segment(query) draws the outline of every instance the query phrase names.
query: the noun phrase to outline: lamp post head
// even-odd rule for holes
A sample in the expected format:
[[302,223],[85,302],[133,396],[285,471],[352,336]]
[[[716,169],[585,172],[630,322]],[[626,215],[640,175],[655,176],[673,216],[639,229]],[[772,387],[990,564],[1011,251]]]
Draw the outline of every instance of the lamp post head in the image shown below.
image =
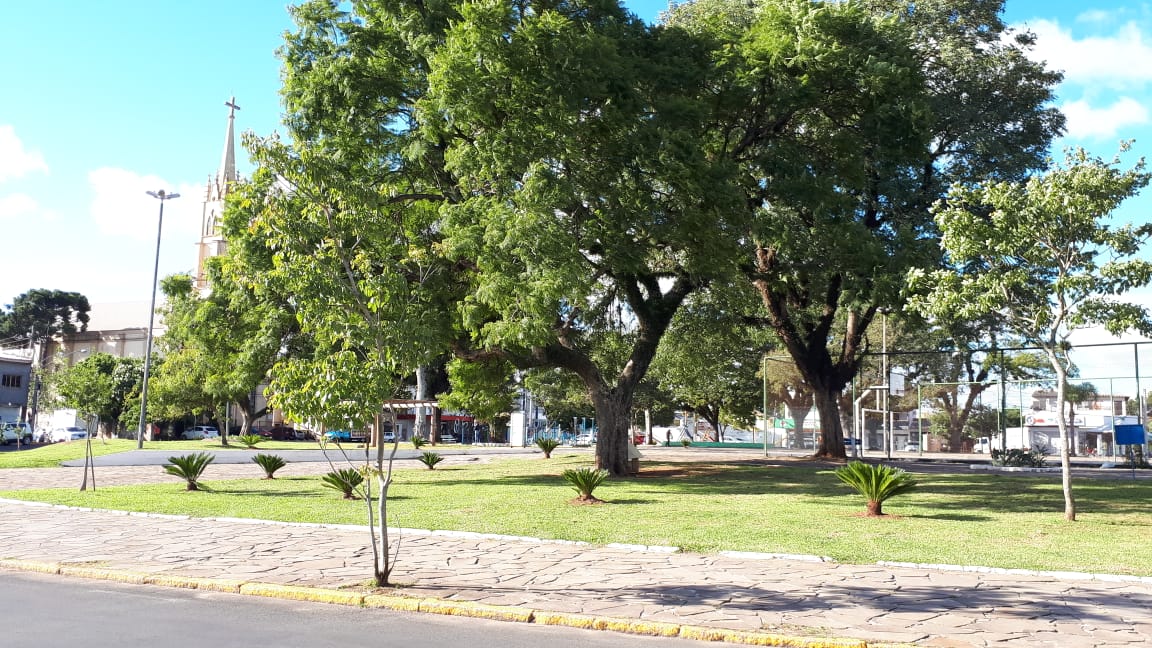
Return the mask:
[[180,197],[180,194],[176,193],[169,193],[162,189],[157,191],[146,191],[147,194],[162,201],[169,199],[174,199]]

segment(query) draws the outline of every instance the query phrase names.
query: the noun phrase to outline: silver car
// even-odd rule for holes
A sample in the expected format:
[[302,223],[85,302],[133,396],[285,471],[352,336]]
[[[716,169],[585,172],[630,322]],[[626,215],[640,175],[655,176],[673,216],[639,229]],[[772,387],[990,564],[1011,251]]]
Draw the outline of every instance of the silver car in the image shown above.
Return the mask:
[[64,442],[87,439],[88,433],[85,428],[74,426],[69,427],[62,427],[54,429],[50,435],[49,439],[53,442]]

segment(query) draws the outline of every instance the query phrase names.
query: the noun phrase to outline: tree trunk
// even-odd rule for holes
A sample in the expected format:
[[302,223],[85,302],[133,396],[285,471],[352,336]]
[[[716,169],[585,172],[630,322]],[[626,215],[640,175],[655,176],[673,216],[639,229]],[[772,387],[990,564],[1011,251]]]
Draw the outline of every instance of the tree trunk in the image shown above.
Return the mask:
[[804,430],[804,422],[808,416],[812,408],[810,403],[810,399],[806,397],[802,401],[798,401],[797,404],[788,403],[788,412],[793,422],[793,434],[795,445],[794,447],[803,448]]
[[867,503],[866,514],[870,517],[883,516],[884,514],[882,510],[882,501],[876,500],[869,500]]
[[625,476],[630,474],[628,452],[630,429],[631,392],[625,394],[623,390],[592,390],[591,396],[595,408],[598,431],[596,450],[597,467],[606,470],[613,476]]
[[[425,365],[420,365],[416,371],[416,400],[428,400],[427,392],[430,381],[430,368]],[[413,434],[425,438],[429,438],[429,423],[426,415],[428,410],[422,405],[415,407],[415,420]],[[439,434],[437,429],[435,436],[435,441],[439,442]]]
[[841,395],[840,390],[814,388],[815,404],[820,420],[820,439],[813,456],[827,458],[846,458],[845,446],[843,440],[844,436],[840,417],[839,400]]
[[1065,503],[1064,518],[1069,521],[1076,521],[1076,508],[1072,491],[1071,478],[1068,424],[1063,415],[1063,404],[1065,399],[1067,386],[1067,372],[1064,366],[1057,356],[1053,345],[1045,350],[1057,375],[1057,394],[1058,412],[1057,421],[1060,434],[1060,456],[1062,475],[1062,486]]

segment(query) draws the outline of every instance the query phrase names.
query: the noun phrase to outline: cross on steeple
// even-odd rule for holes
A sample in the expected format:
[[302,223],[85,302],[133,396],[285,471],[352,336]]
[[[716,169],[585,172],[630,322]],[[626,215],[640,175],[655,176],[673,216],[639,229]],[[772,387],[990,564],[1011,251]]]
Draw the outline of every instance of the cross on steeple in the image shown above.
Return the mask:
[[233,96],[230,101],[226,101],[224,105],[228,106],[231,110],[230,111],[229,118],[234,118],[235,111],[241,108],[235,102],[235,97]]

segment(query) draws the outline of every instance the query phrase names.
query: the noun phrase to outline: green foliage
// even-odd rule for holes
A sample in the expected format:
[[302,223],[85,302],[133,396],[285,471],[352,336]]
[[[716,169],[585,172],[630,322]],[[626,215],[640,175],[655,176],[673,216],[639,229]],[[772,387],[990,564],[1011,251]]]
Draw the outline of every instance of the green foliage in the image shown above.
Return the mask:
[[236,268],[242,263],[232,258],[246,248],[230,246],[225,255],[208,259],[206,276],[213,290],[205,295],[195,290],[191,275],[175,275],[163,278],[161,285],[167,300],[162,310],[166,331],[159,343],[166,361],[149,388],[156,394],[157,411],[171,418],[214,411],[222,403],[235,403],[243,413],[241,433],[247,433],[249,421],[263,413],[255,410],[252,394],[267,378],[269,370],[286,349],[290,349],[298,330],[287,300],[277,300],[242,283]]
[[[1136,255],[1152,233],[1152,225],[1111,227],[1109,215],[1152,180],[1142,160],[1128,170],[1121,170],[1119,156],[1108,163],[1077,149],[1068,151],[1063,165],[1023,181],[989,181],[954,186],[947,200],[937,204],[936,219],[943,236],[942,243],[952,267],[934,271],[915,270],[909,274],[910,307],[924,316],[949,321],[997,315],[1009,330],[1042,349],[1056,375],[1058,402],[1063,403],[1073,368],[1063,348],[1068,337],[1075,328],[1099,324],[1114,335],[1134,329],[1147,336],[1152,333],[1152,320],[1145,306],[1118,299],[1129,290],[1152,284],[1152,263]],[[1075,520],[1076,510],[1072,492],[1071,469],[1065,453],[1061,453],[1066,520]],[[1057,417],[1062,447],[1067,447],[1069,434],[1064,416]]]
[[835,474],[840,481],[854,489],[867,500],[867,511],[870,516],[883,515],[882,506],[885,501],[899,494],[906,492],[917,486],[913,476],[902,469],[880,464],[870,464],[859,461],[853,461],[835,470]]
[[264,438],[256,434],[246,434],[238,437],[238,441],[248,449],[254,449],[259,444],[264,441]]
[[261,453],[253,456],[252,461],[261,467],[265,472],[267,479],[274,479],[274,473],[285,466],[287,462],[280,456]]
[[10,341],[14,338],[27,339],[30,335],[36,341],[45,341],[56,337],[69,335],[87,329],[90,306],[87,298],[78,293],[44,289],[34,289],[16,297],[8,308],[0,307],[0,338]]
[[996,448],[992,448],[990,454],[992,465],[1011,467],[1044,467],[1046,464],[1044,459],[1045,453],[1042,449],[1027,449],[1011,448],[1003,450]]
[[605,482],[609,476],[608,471],[586,467],[563,470],[562,477],[578,494],[578,499],[584,501],[598,501],[593,495],[594,490]]
[[437,464],[441,463],[444,459],[444,457],[435,452],[426,451],[421,454],[421,456],[417,459],[426,466],[429,470],[433,470]]
[[200,489],[199,479],[208,465],[214,461],[214,454],[203,452],[184,455],[169,457],[170,464],[164,466],[165,471],[169,474],[177,476],[186,480],[186,490],[195,491]]
[[[819,453],[843,455],[837,401],[869,348],[865,336],[881,307],[899,306],[902,277],[909,268],[935,264],[939,252],[928,207],[941,198],[951,183],[993,173],[1014,178],[1043,165],[1047,147],[1063,119],[1050,105],[1059,77],[1026,57],[1027,39],[1012,39],[997,14],[1002,3],[972,0],[916,2],[868,0],[858,3],[747,3],[740,0],[707,0],[676,5],[668,11],[669,24],[717,39],[724,63],[710,79],[722,109],[715,122],[730,125],[741,146],[727,149],[730,138],[716,138],[719,156],[732,155],[744,176],[732,184],[746,197],[751,236],[744,236],[747,285],[758,294],[767,312],[758,320],[778,334],[815,395],[824,425]],[[766,105],[764,125],[744,120],[747,105]]]
[[418,450],[422,447],[428,443],[428,440],[422,437],[416,436],[412,436],[411,442],[414,448]]
[[560,443],[557,439],[548,437],[536,437],[535,443],[544,453],[545,459],[550,458],[551,454],[560,444]]
[[321,478],[323,485],[329,488],[339,491],[343,494],[344,499],[356,499],[355,491],[364,481],[364,475],[359,471],[352,468],[342,468],[325,474]]
[[54,380],[55,390],[61,398],[65,407],[73,408],[85,415],[98,415],[103,424],[130,426],[136,423],[133,414],[138,415],[140,394],[143,372],[143,360],[139,358],[123,358],[104,353],[96,353],[69,368],[58,371]]
[[733,294],[720,304],[717,293],[699,293],[679,310],[661,344],[650,373],[678,404],[688,407],[701,415],[717,430],[730,421],[748,429],[755,421],[754,410],[761,408],[762,384],[757,378],[763,350],[770,347],[769,335],[763,329],[747,326],[740,312],[754,312],[756,304],[751,303],[742,308],[734,307],[738,299],[747,295]]
[[680,442],[683,447],[688,447],[691,445],[691,441],[689,438],[685,437],[681,438]]
[[511,410],[518,391],[511,379],[514,367],[508,362],[503,360],[465,361],[457,358],[448,362],[447,371],[452,387],[451,391],[437,396],[442,408],[449,410],[461,410],[468,411],[479,421],[492,423],[500,415]]

